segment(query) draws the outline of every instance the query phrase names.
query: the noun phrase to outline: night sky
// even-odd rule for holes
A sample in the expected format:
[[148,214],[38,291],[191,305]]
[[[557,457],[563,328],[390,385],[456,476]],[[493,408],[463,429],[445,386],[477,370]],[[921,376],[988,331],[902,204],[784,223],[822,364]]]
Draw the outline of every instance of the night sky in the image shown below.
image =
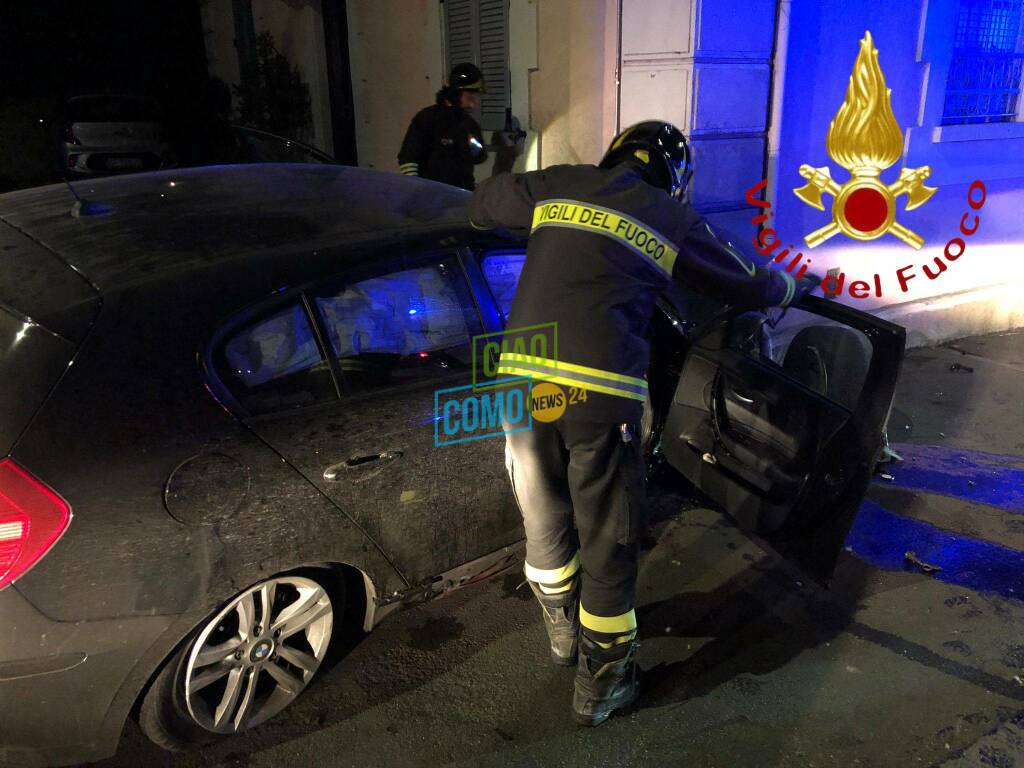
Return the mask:
[[0,66],[4,74],[0,99],[7,101],[50,95],[62,97],[110,89],[146,93],[155,97],[180,90],[180,85],[205,77],[206,67],[198,0],[147,0],[138,3],[121,0],[92,0],[86,3],[70,3],[65,0],[5,0],[0,7]]
[[0,192],[54,181],[53,146],[62,106],[70,96],[93,93],[132,93],[153,97],[162,109],[169,134],[178,138],[199,135],[207,108],[208,80],[199,0],[147,0],[133,3],[122,0],[92,0],[86,3],[72,3],[65,0],[0,0],[0,162]]

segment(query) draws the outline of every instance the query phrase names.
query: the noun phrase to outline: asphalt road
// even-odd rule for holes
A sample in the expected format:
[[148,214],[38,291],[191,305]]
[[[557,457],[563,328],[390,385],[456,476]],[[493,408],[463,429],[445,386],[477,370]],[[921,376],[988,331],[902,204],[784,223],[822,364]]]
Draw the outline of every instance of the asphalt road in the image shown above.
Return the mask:
[[173,756],[149,745],[133,723],[128,723],[118,755],[98,766],[464,766],[693,766],[730,768],[776,766],[1024,766],[1024,602],[1024,458],[1024,332],[983,337],[908,355],[891,424],[892,439],[906,460],[874,485],[829,592],[801,583],[797,574],[749,541],[671,478],[650,490],[657,521],[647,539],[639,586],[644,696],[638,709],[593,730],[577,729],[571,718],[572,671],[549,666],[540,612],[513,573],[391,617],[318,679],[296,704],[260,729],[196,753]]

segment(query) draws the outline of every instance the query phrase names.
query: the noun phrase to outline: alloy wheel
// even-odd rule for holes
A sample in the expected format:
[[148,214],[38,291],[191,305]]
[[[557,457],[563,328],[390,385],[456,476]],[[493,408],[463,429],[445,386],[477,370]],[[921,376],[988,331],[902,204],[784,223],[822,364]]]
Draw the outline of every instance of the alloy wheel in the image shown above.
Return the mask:
[[333,606],[327,591],[314,580],[300,576],[284,576],[260,583],[235,598],[201,630],[189,654],[184,674],[185,697],[189,713],[199,726],[214,733],[229,734],[249,729],[269,719],[293,701],[309,684],[326,655],[333,629]]

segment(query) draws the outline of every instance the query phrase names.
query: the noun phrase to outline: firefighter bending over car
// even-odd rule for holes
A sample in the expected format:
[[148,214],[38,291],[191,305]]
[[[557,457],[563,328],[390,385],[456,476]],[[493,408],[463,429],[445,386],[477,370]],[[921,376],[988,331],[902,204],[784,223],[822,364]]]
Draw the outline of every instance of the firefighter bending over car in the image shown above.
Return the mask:
[[613,140],[600,165],[562,165],[523,174],[502,174],[483,181],[470,201],[470,220],[476,228],[504,228],[530,232],[528,251],[508,321],[510,329],[557,322],[560,360],[503,351],[497,372],[587,391],[585,401],[570,405],[556,422],[535,421],[528,431],[514,431],[506,424],[506,454],[510,479],[523,515],[527,541],[525,576],[542,606],[554,664],[576,667],[573,711],[578,724],[595,726],[636,699],[637,622],[634,605],[640,543],[646,526],[645,469],[639,426],[647,394],[648,330],[657,299],[672,280],[739,306],[786,306],[812,287],[812,279],[798,283],[785,272],[759,268],[718,237],[682,197],[692,171],[686,138],[671,124],[649,120],[626,129]]
[[473,64],[466,63],[453,66],[447,85],[437,92],[435,104],[423,109],[414,116],[408,128],[398,156],[401,172],[406,175],[418,176],[471,190],[475,189],[473,166],[485,161],[487,157],[480,126],[470,114],[478,107],[481,93],[486,90],[482,72]]

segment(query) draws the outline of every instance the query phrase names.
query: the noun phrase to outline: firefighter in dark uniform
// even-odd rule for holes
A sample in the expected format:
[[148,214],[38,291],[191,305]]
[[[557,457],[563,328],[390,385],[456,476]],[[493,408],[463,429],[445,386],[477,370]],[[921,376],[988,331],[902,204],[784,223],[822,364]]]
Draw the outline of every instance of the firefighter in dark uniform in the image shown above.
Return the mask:
[[509,329],[557,322],[559,360],[502,351],[497,372],[576,390],[576,399],[555,422],[534,421],[531,430],[514,431],[506,425],[506,455],[512,487],[522,510],[527,540],[525,575],[542,608],[554,663],[577,667],[573,708],[578,723],[596,726],[636,698],[637,627],[634,602],[640,540],[645,528],[645,470],[638,432],[647,392],[648,343],[646,337],[657,299],[672,280],[740,306],[786,306],[812,286],[811,279],[799,284],[783,271],[761,269],[719,238],[682,198],[690,173],[690,156],[684,136],[671,124],[651,120],[628,128],[614,139],[600,165],[564,165],[522,174],[502,174],[483,181],[470,201],[470,219],[475,227],[530,231],[528,251],[508,321]]
[[473,166],[487,159],[480,126],[470,114],[479,106],[480,94],[486,89],[482,73],[474,64],[456,64],[451,71],[448,84],[437,93],[435,104],[423,109],[414,116],[408,128],[398,156],[401,172],[449,184],[469,190],[475,189]]

